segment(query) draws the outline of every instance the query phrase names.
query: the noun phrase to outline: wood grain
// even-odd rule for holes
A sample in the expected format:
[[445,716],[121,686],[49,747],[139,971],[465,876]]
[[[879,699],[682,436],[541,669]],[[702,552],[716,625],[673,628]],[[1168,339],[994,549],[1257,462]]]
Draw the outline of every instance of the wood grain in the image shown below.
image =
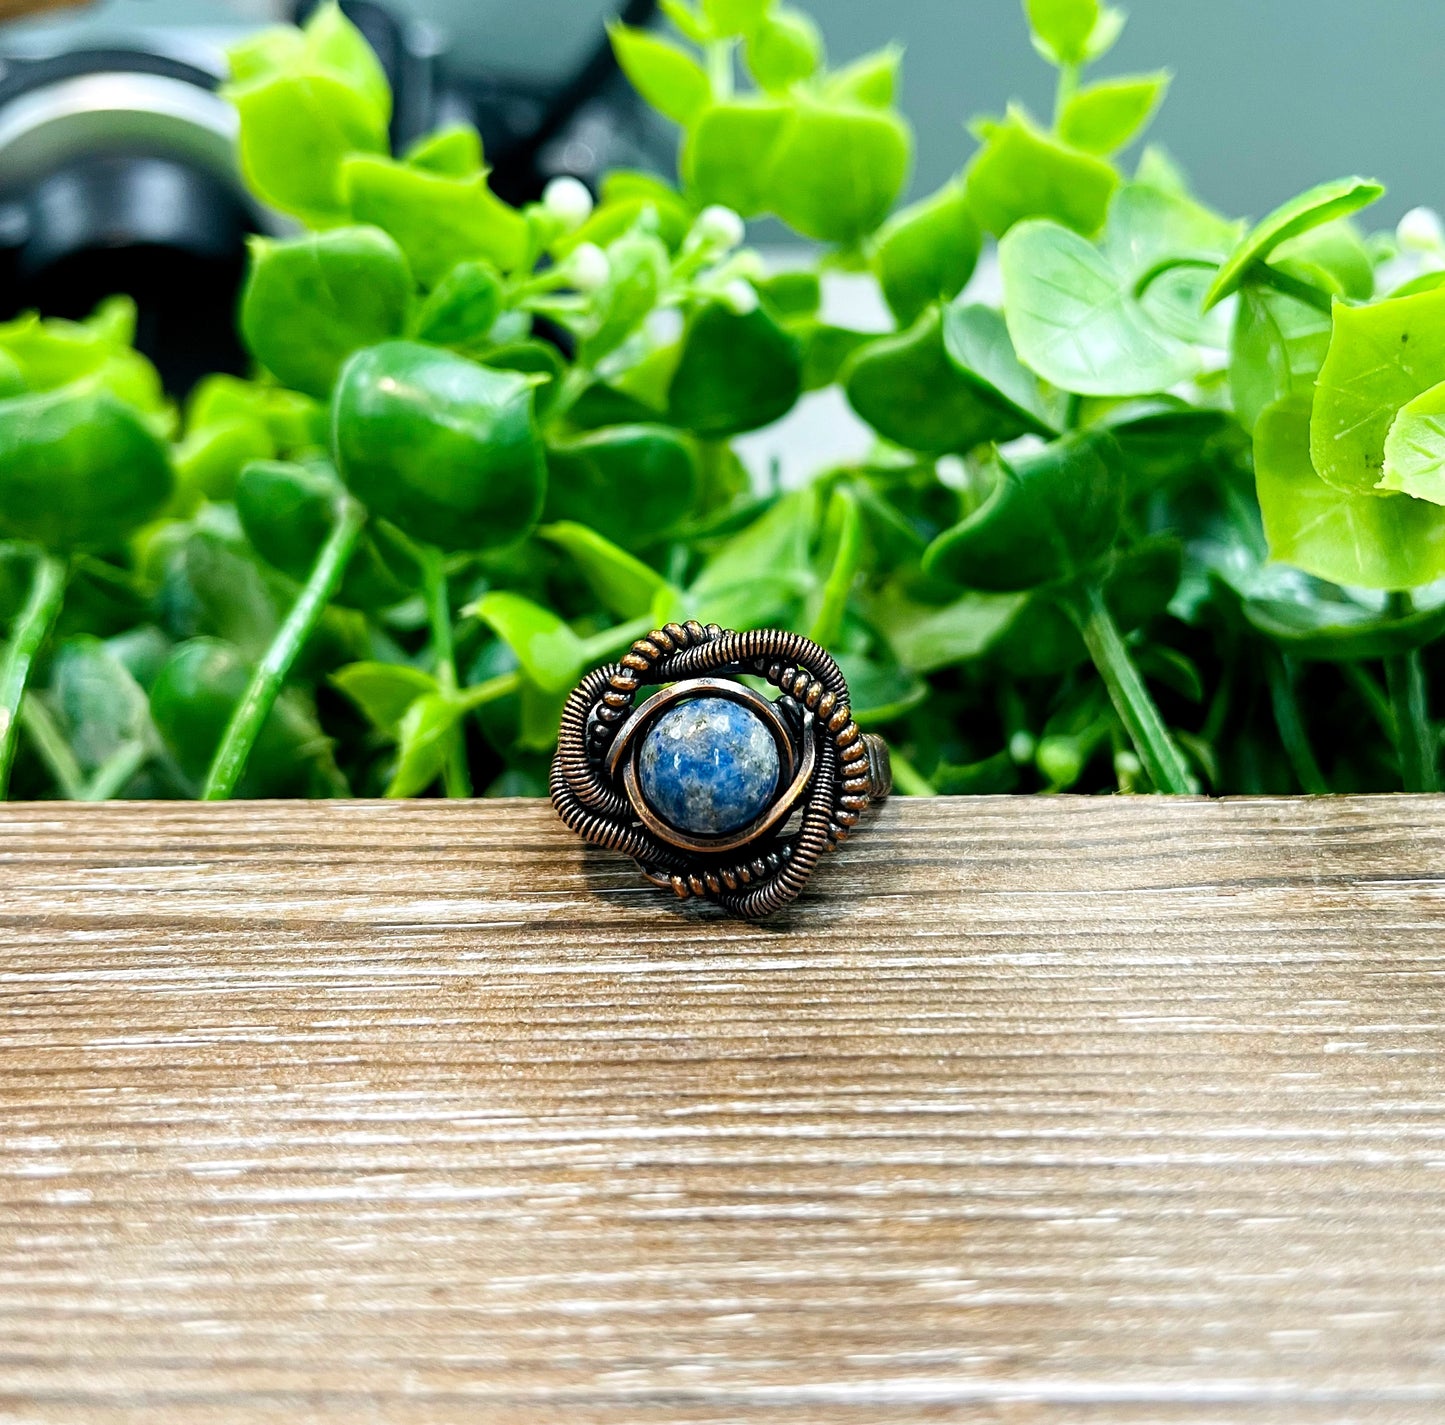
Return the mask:
[[1422,1421],[1445,1419],[1445,798],[1297,801],[986,799],[891,803],[780,925],[737,925],[643,887],[625,864],[579,847],[537,803],[39,807],[0,808],[0,1420],[205,1425],[223,1421],[627,1423],[1000,1421],[1007,1425]]

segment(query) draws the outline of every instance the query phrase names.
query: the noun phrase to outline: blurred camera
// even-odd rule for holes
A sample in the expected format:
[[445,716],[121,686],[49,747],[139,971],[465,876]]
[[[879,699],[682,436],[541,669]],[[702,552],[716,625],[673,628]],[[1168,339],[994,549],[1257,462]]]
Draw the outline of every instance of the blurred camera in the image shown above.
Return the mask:
[[[249,234],[284,230],[284,223],[251,200],[236,171],[236,117],[221,96],[226,46],[260,25],[306,18],[316,0],[214,0],[210,3],[118,0],[0,28],[0,319],[34,307],[50,315],[82,317],[108,294],[127,291],[139,306],[138,346],[157,363],[169,388],[181,394],[204,372],[245,370],[233,319]],[[606,19],[646,20],[654,0],[536,0],[523,7],[510,0],[343,0],[342,8],[376,49],[396,93],[392,141],[399,148],[438,123],[468,120],[481,129],[495,189],[514,202],[531,197],[559,170],[592,180],[603,166],[631,159],[630,97],[617,79],[603,37]]]

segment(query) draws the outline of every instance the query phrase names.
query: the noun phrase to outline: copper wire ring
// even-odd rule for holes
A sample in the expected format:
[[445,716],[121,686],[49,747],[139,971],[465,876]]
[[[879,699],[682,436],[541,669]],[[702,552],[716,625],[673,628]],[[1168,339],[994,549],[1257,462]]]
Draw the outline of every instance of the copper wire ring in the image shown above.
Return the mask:
[[[846,681],[835,660],[814,642],[791,632],[773,629],[739,632],[691,621],[669,624],[636,641],[621,661],[589,672],[570,694],[564,707],[550,780],[551,799],[564,823],[592,844],[632,856],[648,879],[683,898],[704,897],[743,918],[762,919],[789,904],[801,893],[823,853],[846,841],[867,808],[887,796],[892,786],[888,748],[881,738],[861,732],[852,718]],[[699,697],[720,697],[746,705],[775,737],[782,771],[772,800],[752,822],[725,835],[692,834],[670,824],[639,792],[636,774],[637,749],[651,721],[669,706]],[[744,675],[765,679],[780,695],[771,701],[742,682]],[[639,689],[667,687],[636,706]]]

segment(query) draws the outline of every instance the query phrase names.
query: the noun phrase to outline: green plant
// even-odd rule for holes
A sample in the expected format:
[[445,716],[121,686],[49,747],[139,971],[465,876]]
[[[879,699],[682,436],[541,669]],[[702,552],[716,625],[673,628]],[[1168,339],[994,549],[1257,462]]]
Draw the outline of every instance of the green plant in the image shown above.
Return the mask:
[[[256,196],[304,226],[299,236],[255,242],[238,323],[256,363],[253,379],[207,378],[178,412],[133,344],[133,308],[117,297],[82,324],[26,317],[0,328],[0,675],[0,793],[63,797],[541,793],[561,701],[580,673],[667,618],[794,627],[838,651],[861,724],[889,732],[902,791],[1432,789],[1439,784],[1439,636],[1445,629],[1445,236],[1419,212],[1394,235],[1363,236],[1353,220],[1382,190],[1354,177],[1310,189],[1250,229],[1207,208],[1160,149],[1121,166],[1167,89],[1167,74],[1087,79],[1119,35],[1124,15],[1093,0],[1026,0],[1035,46],[1059,75],[1048,124],[1017,107],[974,123],[977,151],[941,190],[903,208],[912,137],[895,106],[900,54],[892,49],[831,69],[811,19],[772,0],[664,0],[672,34],[613,28],[618,61],[642,97],[680,126],[680,184],[635,171],[610,174],[598,200],[566,178],[520,210],[493,195],[476,133],[448,128],[394,157],[386,144],[391,99],[376,58],[332,5],[301,30],[267,30],[232,56],[242,169]],[[834,385],[876,435],[868,456],[787,491],[746,472],[730,442]],[[871,272],[896,322],[892,332],[850,331],[822,315],[822,283],[837,269]],[[811,270],[774,274],[742,246],[744,219],[768,213],[819,245]],[[1001,311],[977,299],[970,279],[992,240],[1004,291]]]

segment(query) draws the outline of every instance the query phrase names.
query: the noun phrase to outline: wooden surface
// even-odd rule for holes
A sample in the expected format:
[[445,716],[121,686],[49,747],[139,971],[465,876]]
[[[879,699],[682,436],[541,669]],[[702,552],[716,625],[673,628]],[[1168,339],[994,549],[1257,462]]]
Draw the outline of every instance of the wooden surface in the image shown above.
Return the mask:
[[1232,802],[989,799],[892,803],[780,927],[731,924],[642,887],[628,866],[575,844],[537,803],[0,808],[0,1421],[27,1422],[389,1421],[636,1425],[676,1422],[1290,1423],[1445,1420],[1445,798]]

